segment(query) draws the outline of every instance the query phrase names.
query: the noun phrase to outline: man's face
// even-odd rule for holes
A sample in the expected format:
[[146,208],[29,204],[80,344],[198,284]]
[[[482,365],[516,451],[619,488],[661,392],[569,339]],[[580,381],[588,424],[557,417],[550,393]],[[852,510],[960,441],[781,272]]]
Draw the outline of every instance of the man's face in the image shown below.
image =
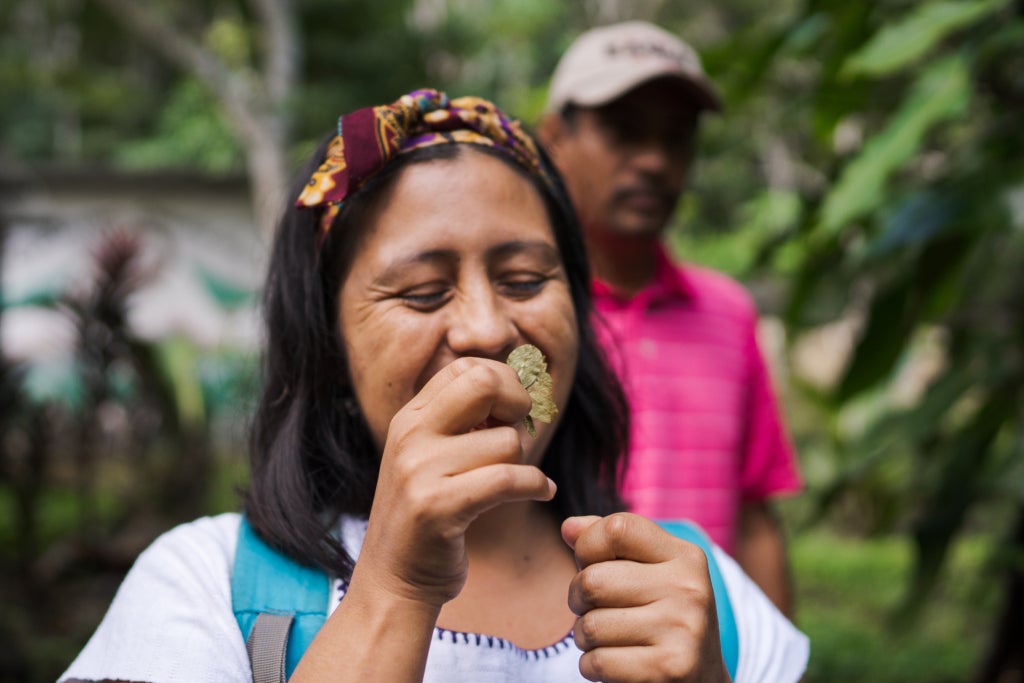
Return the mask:
[[611,103],[596,109],[576,109],[570,121],[558,120],[559,133],[550,141],[554,159],[565,177],[569,192],[588,236],[599,240],[602,236],[610,238],[650,237],[658,235],[668,224],[686,182],[692,161],[697,127],[698,110],[678,83],[661,80],[644,84]]

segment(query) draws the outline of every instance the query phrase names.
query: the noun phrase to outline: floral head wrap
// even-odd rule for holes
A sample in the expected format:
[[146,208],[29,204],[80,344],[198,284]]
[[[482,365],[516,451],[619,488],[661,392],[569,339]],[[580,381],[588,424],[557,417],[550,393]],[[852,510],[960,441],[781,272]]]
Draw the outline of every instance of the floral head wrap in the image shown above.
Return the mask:
[[322,243],[344,200],[402,153],[416,149],[441,144],[468,143],[494,147],[506,153],[530,173],[540,178],[549,187],[554,187],[553,178],[540,157],[536,144],[523,130],[519,122],[509,118],[492,103],[479,97],[463,97],[450,100],[446,94],[432,89],[422,89],[404,95],[392,104],[361,109],[339,118],[337,135],[329,142],[324,161],[313,174],[296,202],[296,206],[322,210],[318,239]]

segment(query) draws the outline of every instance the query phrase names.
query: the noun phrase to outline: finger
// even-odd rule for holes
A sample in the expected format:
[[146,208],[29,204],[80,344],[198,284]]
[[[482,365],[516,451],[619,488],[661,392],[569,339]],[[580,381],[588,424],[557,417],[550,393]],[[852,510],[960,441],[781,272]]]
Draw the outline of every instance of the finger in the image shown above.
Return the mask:
[[573,613],[581,615],[598,608],[628,608],[645,605],[665,596],[669,590],[659,576],[662,572],[655,566],[642,564],[627,560],[610,560],[589,565],[576,574],[570,583],[568,594],[568,604]]
[[443,447],[444,472],[449,475],[458,474],[479,467],[500,463],[519,464],[523,462],[523,451],[519,433],[513,426],[500,426],[491,428],[477,430],[464,434],[444,438]]
[[455,360],[437,373],[407,406],[413,414],[422,413],[441,434],[457,434],[467,432],[490,418],[506,423],[515,423],[524,418],[531,408],[532,402],[513,369],[506,364],[487,359],[466,357]]
[[657,634],[650,633],[650,624],[655,623],[656,610],[649,606],[622,608],[601,608],[588,611],[576,620],[573,632],[574,642],[584,652],[600,647],[618,647],[640,645],[653,645],[657,640]]
[[484,512],[503,503],[527,500],[547,501],[553,499],[557,486],[538,468],[531,465],[496,464],[477,468],[449,477],[449,484],[441,502],[442,514],[461,518],[467,523]]
[[387,470],[396,481],[413,482],[424,476],[450,476],[460,474],[475,468],[498,463],[523,464],[524,455],[519,432],[511,426],[499,426],[451,436],[434,436],[412,442],[396,436],[385,451],[384,459],[388,464]]
[[408,404],[412,410],[421,410],[428,406],[444,388],[475,364],[476,358],[459,358],[445,366],[431,377]]
[[590,515],[592,516],[582,516],[570,517],[563,521],[561,528],[562,538],[571,549],[575,549],[576,540],[583,531],[601,518],[598,516]]
[[584,653],[579,659],[579,669],[584,678],[591,681],[606,683],[624,683],[641,680],[690,680],[689,676],[697,669],[697,656],[694,650],[685,647],[675,648],[659,648],[648,646],[628,646],[626,647],[602,647]]
[[623,608],[650,604],[660,600],[667,600],[682,606],[689,604],[704,605],[714,599],[706,557],[700,548],[681,540],[669,561],[651,563],[620,559],[592,562],[581,569],[569,584],[568,604],[574,613],[581,615],[595,608]]
[[588,527],[577,537],[574,548],[578,565],[583,568],[595,563],[618,559],[628,559],[643,563],[655,563],[668,561],[686,552],[687,543],[673,536],[649,519],[631,513],[616,513],[605,517]]

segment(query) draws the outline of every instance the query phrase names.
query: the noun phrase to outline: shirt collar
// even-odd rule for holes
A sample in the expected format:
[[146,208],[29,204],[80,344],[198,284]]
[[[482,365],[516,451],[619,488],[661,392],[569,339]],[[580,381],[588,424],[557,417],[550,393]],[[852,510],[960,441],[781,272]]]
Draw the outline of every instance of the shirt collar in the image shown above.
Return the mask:
[[652,281],[632,297],[628,296],[601,279],[594,278],[592,285],[592,290],[595,297],[612,297],[624,301],[637,298],[641,296],[649,300],[666,299],[686,299],[694,297],[694,291],[682,270],[673,263],[664,244],[658,243],[655,249],[655,272]]

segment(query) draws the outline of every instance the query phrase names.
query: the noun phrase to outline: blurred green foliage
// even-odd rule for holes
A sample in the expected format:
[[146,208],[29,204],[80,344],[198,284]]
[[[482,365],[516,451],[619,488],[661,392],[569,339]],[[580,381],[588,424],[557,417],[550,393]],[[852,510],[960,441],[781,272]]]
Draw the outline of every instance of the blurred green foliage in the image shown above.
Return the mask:
[[958,543],[950,560],[950,576],[937,587],[936,600],[914,629],[903,628],[892,619],[891,606],[900,600],[906,575],[913,562],[913,547],[904,539],[893,537],[857,541],[820,530],[797,537],[791,547],[791,559],[797,580],[797,621],[812,641],[812,656],[804,680],[808,683],[835,681],[871,681],[881,683],[951,683],[969,680],[976,665],[977,652],[984,647],[990,635],[990,614],[998,597],[985,566],[989,545],[978,537]]
[[[345,110],[390,100],[403,91],[428,85],[490,97],[531,124],[541,112],[548,76],[562,50],[580,29],[613,18],[648,18],[676,31],[698,46],[726,101],[725,114],[705,120],[695,179],[670,236],[679,255],[722,269],[752,285],[766,314],[781,321],[785,332],[784,397],[809,488],[791,524],[800,531],[794,548],[799,587],[822,612],[803,612],[826,658],[812,662],[813,680],[951,680],[975,670],[990,635],[996,643],[1007,634],[979,627],[967,636],[933,616],[952,575],[1021,578],[1024,517],[1024,131],[1024,3],[1019,0],[878,0],[867,4],[834,0],[783,0],[768,7],[753,0],[704,0],[686,3],[506,0],[484,3],[461,0],[295,0],[301,39],[301,74],[287,108],[289,158],[297,163]],[[182,166],[209,173],[242,173],[246,156],[212,93],[191,75],[179,72],[90,0],[11,0],[0,7],[0,157],[27,163],[102,165],[128,170]],[[240,75],[260,69],[265,40],[250,4],[242,0],[148,1]],[[244,401],[244,362],[197,359],[179,347],[155,353],[162,374],[179,377],[197,366],[201,373],[173,386],[174,413],[202,423],[210,419],[210,401]],[[860,556],[804,530],[824,522],[849,532],[889,536]],[[950,601],[971,625],[994,619],[1002,605],[989,593],[977,604],[961,596]],[[898,658],[886,657],[889,637],[872,629],[883,616],[907,627]],[[979,560],[980,548],[968,542],[967,561],[954,553],[964,535],[988,539],[984,547],[1016,549]],[[211,281],[207,286],[230,308],[248,297]],[[838,344],[815,352],[810,342],[836,328],[844,331]],[[858,599],[827,593],[828,582],[847,587]],[[887,674],[868,668],[882,659],[892,665]],[[817,544],[829,550],[820,561],[808,555]],[[928,650],[928,637],[945,644]]]

